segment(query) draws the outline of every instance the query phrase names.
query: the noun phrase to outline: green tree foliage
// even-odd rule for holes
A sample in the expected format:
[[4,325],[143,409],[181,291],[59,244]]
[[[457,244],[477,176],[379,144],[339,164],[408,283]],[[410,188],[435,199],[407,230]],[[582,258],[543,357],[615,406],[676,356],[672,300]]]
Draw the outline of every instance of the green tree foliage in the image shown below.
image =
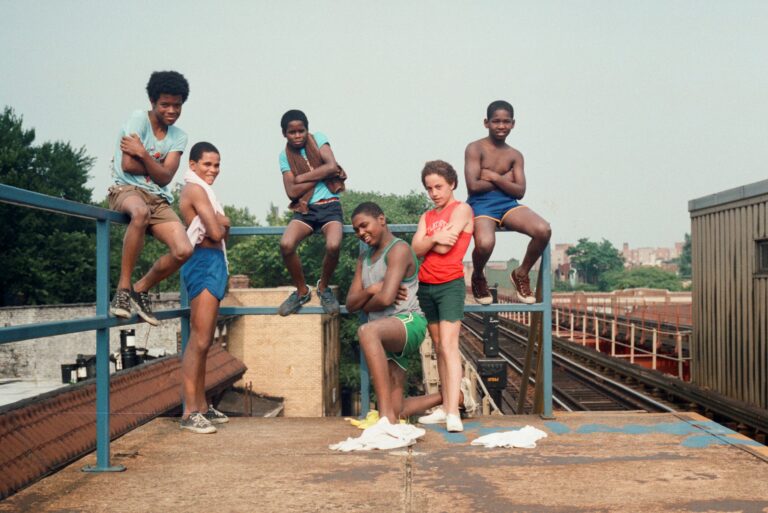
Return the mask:
[[680,279],[676,274],[656,267],[638,267],[627,270],[610,271],[602,275],[600,279],[600,286],[601,290],[619,290],[633,288],[643,288],[666,289],[672,291],[677,291],[682,290]]
[[682,278],[689,279],[692,277],[691,237],[687,232],[685,235],[683,248],[678,262],[678,270],[679,274]]
[[[0,267],[4,271],[0,276],[0,305],[34,304],[52,304],[66,302],[86,302],[95,300],[95,222],[12,205],[0,204]],[[0,116],[0,182],[20,188],[84,203],[91,203],[91,190],[85,186],[94,160],[85,153],[85,148],[73,149],[69,143],[53,142],[34,145],[35,135],[34,129],[24,129],[22,118],[7,106]]]
[[617,249],[607,240],[605,239],[600,243],[589,241],[589,238],[583,238],[578,241],[577,245],[568,249],[567,253],[570,257],[571,264],[578,272],[580,279],[584,282],[591,285],[599,285],[600,279],[603,274],[612,271],[621,271],[623,268],[624,259]]

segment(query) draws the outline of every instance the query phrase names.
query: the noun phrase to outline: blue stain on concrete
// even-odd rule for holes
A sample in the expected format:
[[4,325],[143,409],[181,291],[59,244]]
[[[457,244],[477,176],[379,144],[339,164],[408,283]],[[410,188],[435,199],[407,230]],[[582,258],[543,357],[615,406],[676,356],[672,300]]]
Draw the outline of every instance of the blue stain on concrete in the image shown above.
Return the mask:
[[759,442],[749,439],[734,438],[728,437],[727,440],[722,438],[710,435],[695,435],[686,437],[681,443],[682,446],[690,448],[705,448],[714,445],[734,445],[757,446],[762,446]]
[[720,435],[733,435],[737,433],[712,421],[696,422],[692,423],[686,422],[662,423],[654,424],[629,424],[622,426],[610,426],[602,424],[585,424],[579,427],[576,432],[582,434],[604,433],[641,434],[666,434],[682,436],[685,435],[700,434],[704,431],[711,434]]
[[550,430],[554,434],[561,435],[566,434],[571,432],[571,428],[564,424],[559,422],[553,421],[548,421],[544,423],[546,428]]
[[[612,426],[604,424],[584,424],[574,429],[563,423],[554,421],[546,421],[543,426],[554,435],[579,434],[586,435],[604,433],[611,433],[637,435],[652,434],[664,434],[684,437],[680,444],[684,447],[698,449],[718,445],[730,445],[763,446],[758,442],[753,440],[740,437],[738,433],[713,421],[674,422],[650,424],[628,424],[621,426]],[[457,444],[467,443],[468,439],[467,433],[472,433],[471,439],[493,433],[521,429],[522,425],[483,427],[481,422],[464,422],[465,433],[450,433],[446,431],[444,425],[426,425],[425,428],[441,435],[446,443]]]

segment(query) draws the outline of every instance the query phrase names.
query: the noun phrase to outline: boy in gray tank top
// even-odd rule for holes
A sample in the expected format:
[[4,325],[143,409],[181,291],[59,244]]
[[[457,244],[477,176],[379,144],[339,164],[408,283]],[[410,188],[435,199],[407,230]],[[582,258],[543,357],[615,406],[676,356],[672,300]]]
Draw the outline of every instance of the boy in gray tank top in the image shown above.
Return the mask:
[[380,422],[395,424],[398,420],[434,407],[441,403],[442,399],[438,393],[403,400],[406,376],[407,357],[418,352],[426,333],[427,322],[420,309],[416,295],[418,284],[418,260],[407,242],[397,238],[389,231],[383,211],[376,203],[366,202],[357,206],[352,215],[352,224],[358,238],[370,247],[368,252],[362,254],[358,260],[355,274],[346,299],[347,309],[351,312],[361,310],[367,313],[369,321],[358,328],[358,337],[367,362],[378,402]]

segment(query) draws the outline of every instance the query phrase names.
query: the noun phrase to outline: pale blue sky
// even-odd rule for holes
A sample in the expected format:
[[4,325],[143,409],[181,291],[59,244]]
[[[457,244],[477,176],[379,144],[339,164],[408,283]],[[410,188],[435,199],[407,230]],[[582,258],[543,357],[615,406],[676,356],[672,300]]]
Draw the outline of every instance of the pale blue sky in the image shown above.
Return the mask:
[[[503,98],[515,105],[517,124],[508,141],[525,155],[528,192],[524,202],[553,223],[553,242],[571,242],[582,236],[638,246],[671,245],[690,229],[687,200],[766,178],[768,123],[768,2],[683,1],[447,2],[224,2],[218,5],[200,2],[0,2],[0,105],[11,105],[37,133],[38,140],[66,140],[98,158],[91,179],[95,199],[102,199],[110,182],[108,165],[118,129],[134,109],[148,108],[144,87],[152,70],[177,69],[189,79],[192,91],[178,124],[194,142],[207,139],[221,148],[223,169],[217,188],[223,202],[249,208],[263,221],[270,202],[287,205],[276,159],[284,144],[278,118],[289,108],[302,108],[309,116],[311,129],[326,132],[338,159],[350,173],[349,188],[395,193],[420,190],[419,173],[424,161],[442,157],[462,172],[465,144],[485,135],[482,122],[487,103]],[[503,236],[493,259],[520,256],[525,240],[519,236]],[[458,197],[467,196],[462,180]]]

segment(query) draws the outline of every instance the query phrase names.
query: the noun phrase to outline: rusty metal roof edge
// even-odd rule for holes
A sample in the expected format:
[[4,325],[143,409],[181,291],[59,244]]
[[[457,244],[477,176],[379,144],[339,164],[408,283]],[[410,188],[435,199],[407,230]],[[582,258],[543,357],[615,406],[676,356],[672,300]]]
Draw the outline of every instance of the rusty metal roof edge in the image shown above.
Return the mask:
[[[51,399],[55,399],[58,395],[85,388],[92,385],[95,386],[96,381],[95,377],[84,381],[72,384],[66,384],[62,383],[62,387],[60,388],[4,405],[0,406],[0,416],[10,411],[25,407],[30,405]],[[128,369],[124,369],[110,374],[110,380],[111,382],[117,378],[144,371],[150,367],[156,365],[162,365],[173,359],[179,359],[178,354],[172,354],[164,357],[158,358]]]
[[719,206],[737,201],[751,198],[765,194],[768,194],[768,179],[726,190],[691,200],[687,203],[689,212],[700,210],[707,208]]

